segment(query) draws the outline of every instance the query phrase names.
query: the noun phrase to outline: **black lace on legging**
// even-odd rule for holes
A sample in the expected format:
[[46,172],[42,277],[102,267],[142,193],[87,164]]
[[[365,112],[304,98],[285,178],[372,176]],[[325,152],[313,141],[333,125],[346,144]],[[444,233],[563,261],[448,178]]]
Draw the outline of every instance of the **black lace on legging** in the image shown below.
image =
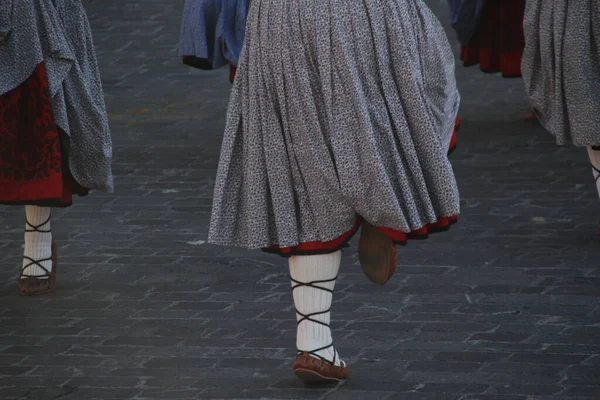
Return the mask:
[[[48,258],[37,260],[32,259],[32,258],[27,256],[23,256],[24,260],[30,261],[22,267],[21,274],[20,278],[26,278],[31,277],[36,278],[47,277],[52,273],[40,263],[48,261],[52,261],[52,256]],[[34,232],[41,233],[50,233],[52,230],[40,229],[49,223],[51,219],[50,215],[47,220],[42,223],[38,225],[34,225],[26,220],[26,224],[27,226],[25,230],[26,233],[30,233]],[[34,265],[35,265],[45,271],[45,275],[40,276],[36,275],[30,275],[23,273],[27,268]]]
[[[335,365],[337,358],[337,352],[333,343],[322,347],[308,351],[304,350],[298,350],[298,354],[308,353],[310,355],[316,357],[333,365]],[[291,281],[296,285],[292,285],[292,292],[299,287],[310,287],[328,292],[333,295],[333,290],[332,290],[318,286],[315,284],[334,282],[337,278],[337,276],[331,279],[314,281],[306,283],[294,279],[290,276]],[[318,315],[329,313],[331,309],[331,306],[328,310],[321,311],[305,314],[301,313],[296,307],[295,312],[303,318],[297,321],[297,325],[299,325],[303,322],[308,321],[330,328],[329,324],[323,322],[312,318]],[[333,361],[328,360],[328,359],[317,354],[318,352],[332,348],[334,356]]]

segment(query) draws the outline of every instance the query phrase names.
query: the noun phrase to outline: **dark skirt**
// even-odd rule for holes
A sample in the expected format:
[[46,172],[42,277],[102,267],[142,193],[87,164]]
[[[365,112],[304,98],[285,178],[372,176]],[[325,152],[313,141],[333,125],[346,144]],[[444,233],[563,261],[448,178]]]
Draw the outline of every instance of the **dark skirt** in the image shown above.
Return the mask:
[[483,8],[478,26],[468,45],[461,47],[461,56],[464,66],[479,65],[482,71],[486,73],[501,73],[503,77],[521,77],[521,61],[525,44],[523,28],[523,21],[525,6],[525,0],[488,0]]
[[487,0],[447,0],[450,7],[452,27],[456,33],[461,45],[468,45],[478,25],[481,13]]
[[[184,64],[198,69],[205,70],[209,70],[213,69],[211,63],[207,59],[203,59],[195,56],[183,56],[182,59]],[[233,83],[236,75],[237,67],[230,64],[230,69],[229,76],[230,82]]]
[[28,79],[14,89],[0,96],[0,204],[29,205],[60,207],[71,206],[73,194],[87,196],[88,190],[77,183],[70,172],[68,164],[68,136],[57,127],[49,94],[46,72],[42,62],[35,69]]

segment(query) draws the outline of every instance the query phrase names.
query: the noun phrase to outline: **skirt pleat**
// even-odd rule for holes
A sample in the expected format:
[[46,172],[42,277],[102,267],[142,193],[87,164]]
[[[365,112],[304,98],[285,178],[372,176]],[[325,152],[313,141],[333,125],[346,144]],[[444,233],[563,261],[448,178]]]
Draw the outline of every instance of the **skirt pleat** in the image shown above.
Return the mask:
[[459,212],[458,189],[447,154],[452,142],[459,102],[455,79],[453,54],[442,26],[422,1],[378,0],[349,3],[345,0],[299,0],[295,1],[253,0],[248,18],[245,43],[231,97],[215,189],[209,241],[218,244],[267,249],[281,253],[330,250],[346,242],[360,221],[408,235],[438,223],[445,218],[454,219]]
[[532,106],[544,127],[555,136],[558,145],[595,146],[600,145],[600,2],[596,1],[569,2],[554,0],[528,0],[525,18],[525,33],[527,45],[523,56],[523,74],[527,92]]

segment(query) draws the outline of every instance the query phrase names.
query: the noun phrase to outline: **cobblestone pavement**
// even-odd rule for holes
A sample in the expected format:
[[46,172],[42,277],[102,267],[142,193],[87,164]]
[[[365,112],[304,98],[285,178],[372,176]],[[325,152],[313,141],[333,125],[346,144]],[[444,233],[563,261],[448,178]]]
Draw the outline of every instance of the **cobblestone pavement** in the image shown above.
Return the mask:
[[[354,251],[346,251],[334,306],[334,335],[343,357],[351,363],[351,380],[338,386],[307,389],[292,375],[295,324],[285,260],[260,253],[205,245],[213,184],[229,90],[226,70],[203,73],[181,65],[176,55],[182,0],[86,0],[98,51],[114,137],[116,194],[93,194],[66,210],[56,210],[53,226],[59,249],[59,288],[54,294],[36,298],[19,298],[15,285],[21,253],[24,217],[22,208],[0,207],[0,283],[0,399],[382,399],[485,400],[600,399],[600,241],[592,239],[600,211],[585,153],[582,149],[555,147],[552,138],[534,124],[521,121],[526,108],[521,82],[457,68],[463,99],[463,122],[458,151],[452,156],[462,193],[463,217],[453,231],[400,249],[397,276],[383,288],[372,286],[361,273]],[[427,0],[439,17],[446,20],[446,1]]]

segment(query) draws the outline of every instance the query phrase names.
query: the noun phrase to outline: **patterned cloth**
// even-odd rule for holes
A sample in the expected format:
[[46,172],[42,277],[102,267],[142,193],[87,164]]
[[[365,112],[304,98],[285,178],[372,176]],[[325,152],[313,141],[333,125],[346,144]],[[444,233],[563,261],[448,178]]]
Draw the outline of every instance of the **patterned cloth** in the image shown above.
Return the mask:
[[68,142],[68,136],[58,128],[54,119],[47,77],[43,63],[37,66],[31,76],[17,87],[0,96],[0,204],[20,204],[53,207],[67,207],[71,205],[74,193],[82,196],[87,194],[88,190],[80,186],[72,177],[67,158],[68,152],[65,148]]
[[532,106],[544,127],[555,136],[559,145],[572,144],[579,146],[600,146],[600,50],[598,46],[600,42],[600,1],[528,0],[525,17],[525,28],[526,44],[522,66],[526,87]]
[[180,43],[180,56],[193,56],[201,60],[206,60],[208,64],[201,64],[199,60],[195,60],[196,66],[200,64],[202,69],[211,68],[219,68],[228,64],[237,66],[244,39],[246,21],[250,0],[186,0],[182,19]]
[[72,175],[79,184],[86,188],[112,191],[113,185],[111,170],[112,145],[100,78],[88,20],[80,0],[31,1],[27,0],[2,0],[0,11],[0,96],[18,87],[30,77],[38,65],[44,64],[50,96],[52,100],[53,116],[59,128],[68,135],[68,162]]
[[216,244],[258,248],[275,246],[286,248],[317,242],[335,242],[353,232],[360,217],[377,226],[400,232],[416,231],[441,221],[447,226],[459,212],[459,195],[452,168],[447,156],[459,104],[452,51],[442,26],[422,0],[376,0],[353,2],[346,0],[253,0],[250,10],[244,47],[231,97],[215,189],[209,241]]

